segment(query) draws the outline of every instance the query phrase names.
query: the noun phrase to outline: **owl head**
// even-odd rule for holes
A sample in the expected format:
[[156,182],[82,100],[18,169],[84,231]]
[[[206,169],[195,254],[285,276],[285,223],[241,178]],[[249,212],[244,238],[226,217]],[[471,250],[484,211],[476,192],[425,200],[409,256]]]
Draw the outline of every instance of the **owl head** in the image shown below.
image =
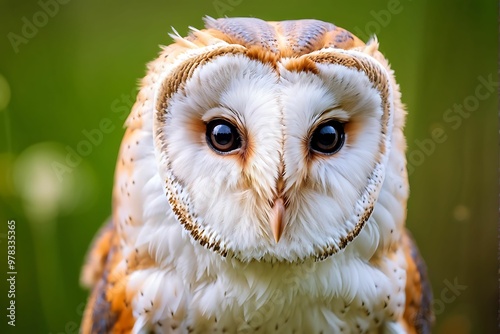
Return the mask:
[[139,100],[151,103],[150,111],[136,107],[127,121],[129,126],[152,127],[157,170],[164,188],[165,210],[171,210],[191,242],[219,256],[236,258],[241,261],[280,261],[295,262],[310,259],[322,260],[344,249],[355,239],[371,217],[384,183],[389,160],[394,123],[395,103],[400,103],[395,83],[386,61],[378,51],[376,39],[366,45],[350,33],[332,24],[314,20],[267,22],[252,18],[205,19],[205,30],[193,29],[188,37],[173,36],[175,43],[165,48],[158,59],[150,64],[150,74],[144,80]]

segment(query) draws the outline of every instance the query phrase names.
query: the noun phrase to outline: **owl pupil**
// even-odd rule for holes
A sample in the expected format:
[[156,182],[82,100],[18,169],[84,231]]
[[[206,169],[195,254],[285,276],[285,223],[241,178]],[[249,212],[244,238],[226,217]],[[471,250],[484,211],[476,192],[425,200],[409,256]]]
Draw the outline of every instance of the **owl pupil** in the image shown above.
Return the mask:
[[213,136],[216,143],[222,146],[230,145],[233,140],[233,134],[230,127],[226,125],[220,124],[216,126],[215,126],[212,132],[212,136]]
[[241,142],[239,134],[235,126],[228,122],[224,120],[215,120],[207,123],[207,134],[206,132],[207,141],[213,150],[219,153],[227,153],[237,149],[241,146]]
[[339,151],[342,146],[343,146],[345,137],[344,132],[343,124],[339,122],[335,121],[331,121],[322,124],[314,131],[311,141],[311,148],[315,151],[325,154],[333,154]]
[[331,126],[326,126],[320,129],[318,136],[318,145],[320,145],[324,147],[327,147],[335,143],[337,136],[335,129]]

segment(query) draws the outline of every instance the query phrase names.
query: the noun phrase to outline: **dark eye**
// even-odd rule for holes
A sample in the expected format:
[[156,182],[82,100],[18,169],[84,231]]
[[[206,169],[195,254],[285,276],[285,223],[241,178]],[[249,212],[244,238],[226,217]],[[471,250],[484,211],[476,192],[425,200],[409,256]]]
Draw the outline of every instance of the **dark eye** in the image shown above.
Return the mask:
[[241,147],[241,139],[236,127],[227,121],[219,119],[215,119],[217,120],[210,121],[207,125],[206,137],[209,144],[216,152],[221,153],[226,153],[237,149]]
[[310,145],[313,150],[325,154],[333,154],[339,151],[343,145],[345,140],[344,128],[343,124],[337,121],[329,121],[319,125],[314,132],[311,139]]

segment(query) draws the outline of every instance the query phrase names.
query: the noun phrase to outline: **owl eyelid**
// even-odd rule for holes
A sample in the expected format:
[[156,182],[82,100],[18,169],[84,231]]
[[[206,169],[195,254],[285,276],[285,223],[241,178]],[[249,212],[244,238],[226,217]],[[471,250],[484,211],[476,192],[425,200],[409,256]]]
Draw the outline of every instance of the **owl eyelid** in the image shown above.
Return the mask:
[[331,121],[337,121],[343,124],[347,123],[350,119],[349,114],[345,109],[343,109],[341,105],[338,105],[325,110],[319,114],[316,118],[314,124],[315,122],[316,127],[324,123]]
[[210,122],[216,119],[221,119],[231,123],[235,126],[238,126],[241,122],[240,115],[236,111],[231,108],[224,106],[216,106],[218,107],[211,108],[205,111],[202,117],[202,122],[206,123]]
[[344,130],[346,123],[347,125],[348,121],[341,118],[333,117],[329,118],[319,120],[312,125],[307,136],[307,140],[310,141],[312,138],[314,134],[320,127],[332,122],[339,123],[342,127]]

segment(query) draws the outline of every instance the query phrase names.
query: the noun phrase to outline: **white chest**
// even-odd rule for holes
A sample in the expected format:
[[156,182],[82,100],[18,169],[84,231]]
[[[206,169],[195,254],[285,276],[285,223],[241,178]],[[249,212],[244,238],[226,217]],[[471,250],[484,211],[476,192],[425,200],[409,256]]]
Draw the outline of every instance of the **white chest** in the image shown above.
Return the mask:
[[133,303],[134,315],[137,321],[133,331],[137,333],[356,333],[397,333],[402,331],[395,322],[403,313],[405,300],[404,289],[406,278],[404,264],[386,258],[381,260],[376,267],[369,263],[352,257],[349,253],[343,253],[322,262],[311,262],[298,265],[255,263],[244,265],[225,260],[219,264],[218,272],[207,272],[190,283],[181,277],[187,270],[181,270],[153,268],[136,272],[130,277],[129,291],[138,291]]

